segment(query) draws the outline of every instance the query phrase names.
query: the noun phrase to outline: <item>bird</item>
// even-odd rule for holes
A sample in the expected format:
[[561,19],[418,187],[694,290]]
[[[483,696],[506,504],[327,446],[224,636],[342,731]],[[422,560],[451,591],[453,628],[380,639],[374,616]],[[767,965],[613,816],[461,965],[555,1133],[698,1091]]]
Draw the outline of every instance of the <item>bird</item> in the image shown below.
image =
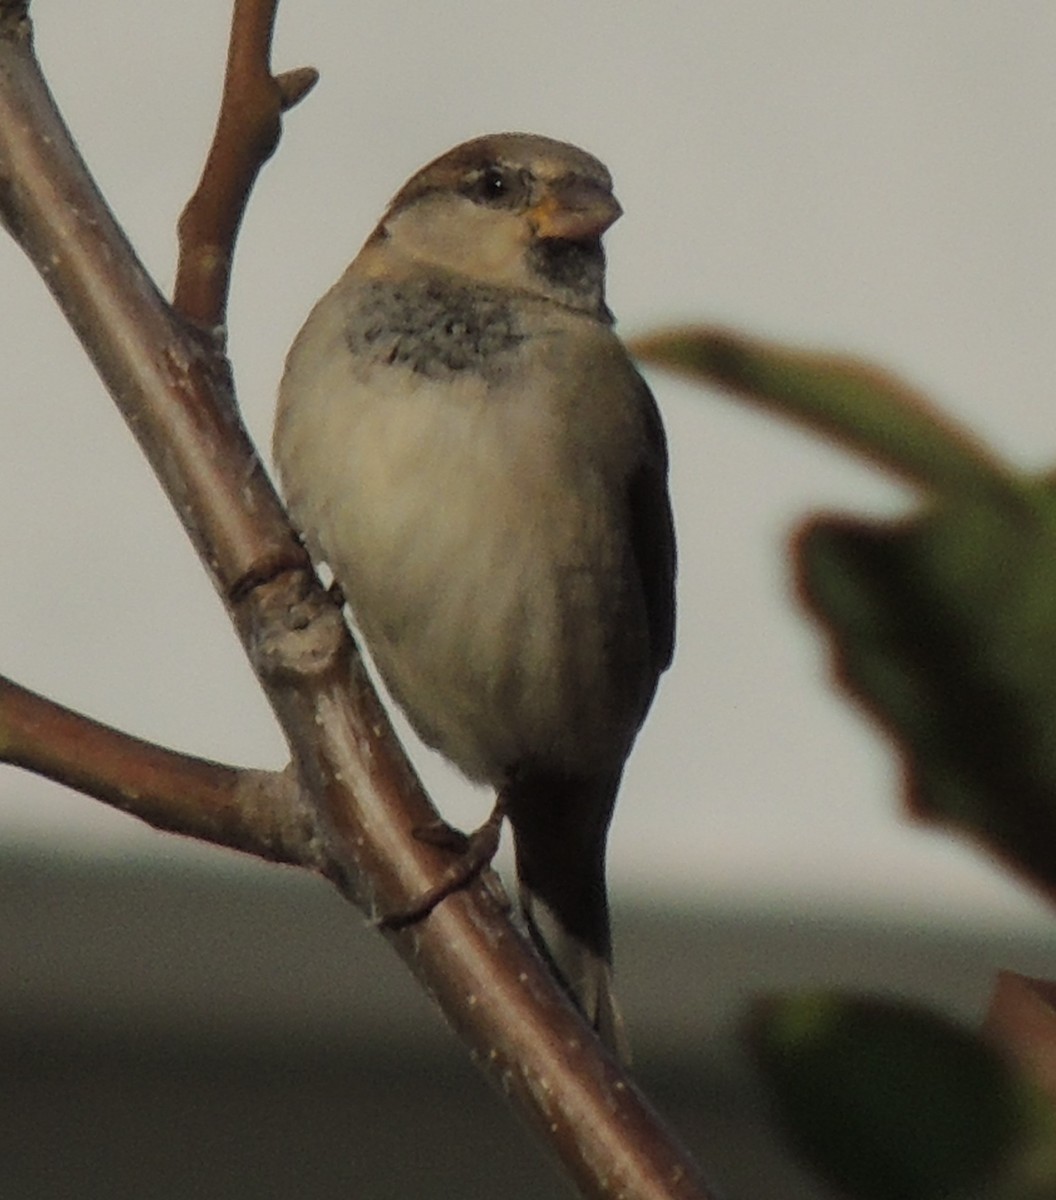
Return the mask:
[[550,969],[605,1043],[624,1058],[628,1041],[612,986],[612,942],[605,881],[606,841],[621,774],[674,648],[676,554],[665,433],[655,400],[617,334],[606,300],[603,234],[621,214],[608,170],[597,158],[566,142],[534,134],[502,133],[473,138],[426,164],[398,191],[351,265],[312,310],[289,350],[279,390],[273,449],[280,484],[293,522],[315,562],[327,564],[380,677],[418,735],[470,779],[493,787],[513,835],[519,904],[528,933]]

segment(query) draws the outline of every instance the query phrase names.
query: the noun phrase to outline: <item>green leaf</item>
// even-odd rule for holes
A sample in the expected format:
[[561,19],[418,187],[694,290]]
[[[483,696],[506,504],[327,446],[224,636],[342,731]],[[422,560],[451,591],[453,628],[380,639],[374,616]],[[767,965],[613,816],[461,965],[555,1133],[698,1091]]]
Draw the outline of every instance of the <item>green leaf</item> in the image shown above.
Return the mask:
[[701,326],[660,332],[630,341],[630,349],[644,362],[667,368],[700,383],[722,387],[820,433],[865,456],[909,482],[941,494],[963,496],[1002,495],[1015,488],[1015,477],[988,449],[935,408],[925,396],[894,375],[852,357],[800,350],[722,329]]
[[797,556],[802,595],[831,635],[840,679],[891,732],[905,757],[911,805],[918,815],[966,829],[1056,895],[1056,494],[1040,482],[1009,503],[951,503],[912,521],[884,525],[853,520],[820,519],[799,537]]
[[668,367],[700,382],[718,384],[850,446],[938,496],[937,507],[913,521],[892,525],[828,519],[814,522],[799,539],[797,557],[802,595],[832,637],[841,680],[891,731],[906,760],[911,804],[923,816],[965,829],[1056,892],[1056,494],[1044,484],[1017,476],[895,376],[850,358],[802,351],[723,330],[700,327],[660,333],[631,343],[643,360]]
[[1020,1165],[1028,1148],[1035,1146],[1040,1130],[1035,1093],[987,1043],[927,1010],[870,999],[818,993],[772,999],[761,1003],[748,1026],[748,1039],[757,1062],[774,1096],[785,1133],[815,1169],[857,1200],[948,1200],[961,1196],[1004,1198],[1046,1194],[1009,1186],[1009,1180],[1021,1178]]

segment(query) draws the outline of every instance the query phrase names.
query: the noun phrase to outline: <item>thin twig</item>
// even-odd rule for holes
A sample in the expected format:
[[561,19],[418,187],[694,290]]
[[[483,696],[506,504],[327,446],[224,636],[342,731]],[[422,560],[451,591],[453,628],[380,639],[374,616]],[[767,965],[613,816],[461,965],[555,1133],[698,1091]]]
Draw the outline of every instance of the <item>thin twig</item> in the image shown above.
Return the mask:
[[299,68],[274,78],[269,67],[272,32],[278,0],[235,0],[223,94],[216,131],[198,186],[183,211],[178,226],[180,252],[174,294],[174,309],[205,329],[220,329],[224,325],[234,245],[256,176],[279,144],[282,114],[305,97],[319,79],[313,68]]
[[0,760],[29,770],[84,793],[159,828],[253,854],[272,861],[322,868],[316,857],[319,842],[313,809],[304,801],[292,773],[240,769],[172,751],[123,733],[57,704],[0,676]]

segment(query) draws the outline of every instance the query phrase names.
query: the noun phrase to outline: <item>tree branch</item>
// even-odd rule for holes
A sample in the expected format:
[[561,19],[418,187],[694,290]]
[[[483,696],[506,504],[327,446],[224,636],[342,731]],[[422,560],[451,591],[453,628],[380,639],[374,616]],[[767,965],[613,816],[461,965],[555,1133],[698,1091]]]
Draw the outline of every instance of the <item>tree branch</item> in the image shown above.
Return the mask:
[[319,79],[314,68],[301,68],[274,78],[269,67],[273,24],[278,0],[235,0],[223,94],[215,135],[197,188],[184,209],[178,225],[180,252],[174,295],[174,309],[206,329],[224,326],[234,244],[255,179],[276,148],[281,134],[281,115],[305,97]]
[[[323,870],[372,917],[405,910],[442,878],[449,856],[414,833],[438,819],[394,736],[339,612],[317,580],[235,412],[229,366],[213,345],[173,312],[146,274],[80,160],[32,55],[24,4],[0,0],[0,216],[36,265],[88,352],[170,498],[224,602],[290,744],[300,781],[317,814]],[[693,1163],[600,1045],[514,927],[490,872],[446,899],[422,922],[385,934],[469,1045],[472,1055],[522,1108],[586,1195],[634,1197],[638,1200],[708,1200]],[[213,306],[227,291],[212,284]]]
[[162,829],[243,851],[273,861],[320,868],[315,811],[304,801],[293,774],[235,768],[161,748],[78,714],[0,676],[0,760],[29,770],[91,796]]

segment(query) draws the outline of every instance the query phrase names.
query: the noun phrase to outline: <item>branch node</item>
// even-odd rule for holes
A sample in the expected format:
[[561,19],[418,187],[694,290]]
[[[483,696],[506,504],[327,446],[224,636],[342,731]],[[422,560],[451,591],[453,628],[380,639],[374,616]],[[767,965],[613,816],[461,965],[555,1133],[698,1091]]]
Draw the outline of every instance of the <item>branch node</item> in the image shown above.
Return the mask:
[[232,606],[239,606],[248,599],[258,588],[262,588],[288,573],[297,573],[310,570],[310,561],[306,552],[299,542],[291,538],[290,543],[283,553],[271,556],[256,563],[227,589],[227,598]]
[[302,100],[314,89],[320,78],[318,71],[312,67],[299,67],[275,76],[275,82],[278,87],[281,101],[281,111],[287,112]]
[[306,587],[304,573],[290,573],[257,590],[256,594],[263,606],[270,610],[270,615],[254,622],[260,634],[252,645],[251,655],[255,666],[262,675],[273,681],[294,681],[331,676],[346,678],[350,676],[348,634],[341,612],[332,605],[324,593]]

